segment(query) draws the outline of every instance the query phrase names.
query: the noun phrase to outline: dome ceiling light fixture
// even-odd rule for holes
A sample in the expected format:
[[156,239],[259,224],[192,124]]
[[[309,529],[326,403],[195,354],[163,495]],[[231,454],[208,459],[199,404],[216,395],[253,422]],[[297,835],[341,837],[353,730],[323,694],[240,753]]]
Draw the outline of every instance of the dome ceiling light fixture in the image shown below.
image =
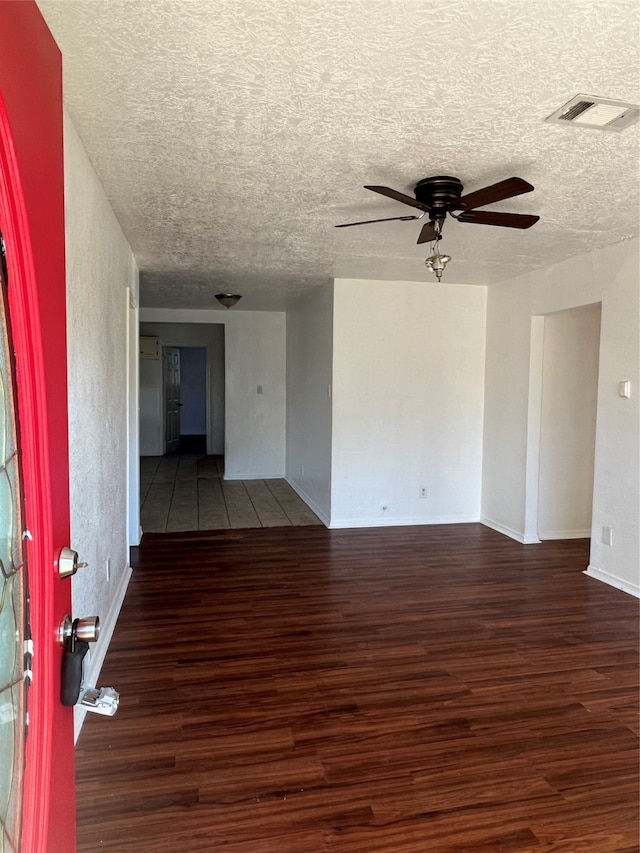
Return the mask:
[[441,255],[437,253],[425,259],[425,264],[430,271],[434,273],[440,283],[446,264],[451,261],[451,256],[447,255]]
[[222,305],[228,309],[236,305],[238,301],[242,298],[240,294],[223,293],[219,293],[214,296]]

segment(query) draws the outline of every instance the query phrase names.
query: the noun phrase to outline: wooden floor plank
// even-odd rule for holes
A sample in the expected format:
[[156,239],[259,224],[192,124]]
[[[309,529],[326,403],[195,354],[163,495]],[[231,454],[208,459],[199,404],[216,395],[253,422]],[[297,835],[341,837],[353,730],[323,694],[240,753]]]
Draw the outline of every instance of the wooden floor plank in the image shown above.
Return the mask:
[[112,720],[88,714],[77,748],[78,850],[255,853],[465,853],[500,850],[515,853],[638,853],[638,609],[636,600],[582,574],[589,555],[584,541],[560,541],[524,546],[478,524],[329,531],[321,526],[147,535],[134,560],[134,574],[100,679],[121,691],[121,708]]

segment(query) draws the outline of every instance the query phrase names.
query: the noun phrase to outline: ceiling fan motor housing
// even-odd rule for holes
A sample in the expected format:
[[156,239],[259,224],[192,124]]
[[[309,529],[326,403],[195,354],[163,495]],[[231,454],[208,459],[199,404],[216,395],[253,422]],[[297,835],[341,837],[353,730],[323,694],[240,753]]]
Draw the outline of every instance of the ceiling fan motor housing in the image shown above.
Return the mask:
[[431,220],[445,219],[448,209],[455,206],[455,202],[462,196],[463,185],[458,178],[450,176],[435,176],[420,180],[416,185],[414,191],[416,199],[430,208],[429,216]]

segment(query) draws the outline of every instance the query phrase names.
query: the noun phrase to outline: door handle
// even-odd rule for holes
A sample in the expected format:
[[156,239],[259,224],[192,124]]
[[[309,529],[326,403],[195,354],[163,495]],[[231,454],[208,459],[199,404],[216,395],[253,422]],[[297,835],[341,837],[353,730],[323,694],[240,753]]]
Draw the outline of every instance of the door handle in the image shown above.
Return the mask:
[[59,629],[58,635],[59,641],[64,647],[61,678],[61,703],[65,706],[74,706],[78,700],[82,683],[83,669],[83,662],[89,647],[89,643],[97,641],[99,634],[99,617],[88,617],[72,620],[70,616],[66,615]]
[[61,690],[61,702],[63,706],[74,706],[78,701],[83,678],[83,666],[84,658],[89,648],[89,644],[84,641],[77,641],[74,646],[73,651],[65,650],[63,657],[62,667]]
[[89,649],[89,643],[97,641],[101,624],[98,616],[72,620],[70,616],[66,615],[58,630],[58,640],[64,648],[61,678],[61,703],[65,706],[73,706],[79,703],[87,710],[104,715],[113,716],[119,707],[119,694],[111,687],[104,688],[83,686],[84,666],[84,659]]
[[72,620],[70,615],[66,614],[58,630],[58,641],[66,649],[72,649],[74,643],[78,640],[89,642],[94,642],[98,640],[100,629],[100,621],[98,616],[88,617]]

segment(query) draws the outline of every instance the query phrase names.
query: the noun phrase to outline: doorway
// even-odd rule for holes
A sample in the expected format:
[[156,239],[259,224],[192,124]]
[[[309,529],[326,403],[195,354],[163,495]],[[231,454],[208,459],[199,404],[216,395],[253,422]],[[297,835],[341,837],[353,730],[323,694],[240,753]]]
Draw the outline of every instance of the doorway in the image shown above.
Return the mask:
[[208,427],[207,420],[207,348],[192,346],[163,346],[164,430],[164,454],[178,453],[199,454],[206,455]]
[[542,356],[537,518],[539,540],[589,538],[591,534],[598,380],[601,304],[595,303],[545,315]]
[[180,369],[179,386],[179,452],[191,454],[207,454],[207,351],[205,347],[178,347]]
[[[224,455],[225,441],[225,332],[224,324],[182,324],[142,322],[140,326],[140,339],[154,345],[142,347],[139,364],[140,388],[140,457],[159,456],[179,450],[181,437],[187,442],[203,440],[192,437],[205,435],[206,448],[186,451],[214,455]],[[177,398],[180,424],[175,427],[173,440],[178,443],[166,447],[166,408],[165,373],[163,352],[166,348],[174,350],[180,363],[179,394]]]

